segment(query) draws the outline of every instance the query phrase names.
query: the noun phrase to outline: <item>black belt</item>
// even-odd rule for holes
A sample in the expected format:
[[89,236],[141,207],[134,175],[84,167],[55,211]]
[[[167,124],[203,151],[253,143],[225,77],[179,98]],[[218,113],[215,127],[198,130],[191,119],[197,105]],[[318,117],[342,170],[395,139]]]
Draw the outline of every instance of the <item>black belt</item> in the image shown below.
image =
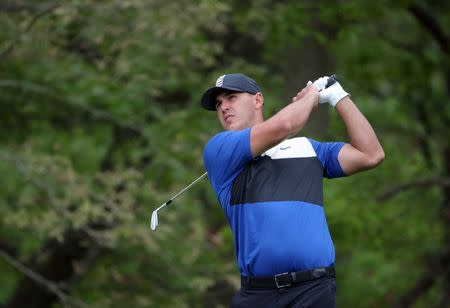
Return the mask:
[[309,270],[296,272],[287,272],[268,277],[253,277],[241,276],[241,287],[245,289],[260,289],[281,288],[288,287],[296,284],[301,282],[313,280],[324,276],[335,277],[335,270],[333,265],[329,267],[317,268]]

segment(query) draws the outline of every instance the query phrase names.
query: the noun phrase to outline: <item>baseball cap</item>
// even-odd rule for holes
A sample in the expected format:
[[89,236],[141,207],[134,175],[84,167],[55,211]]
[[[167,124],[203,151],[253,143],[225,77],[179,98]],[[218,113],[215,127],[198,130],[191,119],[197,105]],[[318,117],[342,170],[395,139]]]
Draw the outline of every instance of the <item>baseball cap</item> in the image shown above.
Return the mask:
[[216,82],[215,86],[208,89],[203,95],[201,100],[201,104],[204,109],[215,111],[216,109],[215,107],[216,103],[216,97],[219,92],[223,90],[231,90],[239,92],[246,92],[251,94],[255,94],[260,92],[260,88],[254,80],[243,74],[239,73],[235,73],[233,74],[226,74],[219,77]]

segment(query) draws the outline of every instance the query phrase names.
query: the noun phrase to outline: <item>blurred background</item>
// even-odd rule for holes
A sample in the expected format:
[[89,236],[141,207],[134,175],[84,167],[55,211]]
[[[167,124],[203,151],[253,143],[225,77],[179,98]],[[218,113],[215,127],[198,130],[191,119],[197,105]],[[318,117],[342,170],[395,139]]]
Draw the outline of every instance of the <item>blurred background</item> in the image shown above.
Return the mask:
[[[266,118],[285,106],[307,81],[336,72],[341,83],[372,124],[384,148],[387,158],[379,168],[347,178],[325,181],[325,207],[336,250],[338,307],[450,307],[450,102],[450,3],[445,1],[347,1],[249,0],[245,1],[81,0],[0,1],[0,307],[227,307],[239,284],[231,233],[216,198],[206,178],[159,213],[159,228],[153,233],[148,226],[152,211],[204,172],[201,153],[208,138],[220,131],[215,113],[202,110],[198,102],[204,90],[214,84],[217,77],[225,73],[243,72],[257,80],[264,93]],[[323,141],[346,141],[345,128],[333,109],[322,105],[314,114],[302,134]]]

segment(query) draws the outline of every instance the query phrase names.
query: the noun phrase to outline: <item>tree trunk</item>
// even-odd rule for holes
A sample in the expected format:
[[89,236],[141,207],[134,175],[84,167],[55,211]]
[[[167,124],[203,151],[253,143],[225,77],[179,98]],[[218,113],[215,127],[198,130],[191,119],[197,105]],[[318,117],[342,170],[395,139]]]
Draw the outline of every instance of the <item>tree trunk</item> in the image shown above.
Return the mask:
[[[443,284],[443,294],[441,302],[440,307],[448,307],[450,304],[450,246],[450,186],[443,187],[444,193],[444,198],[443,203],[442,216],[445,228],[445,231],[443,247],[447,253],[447,257],[444,261],[443,267],[444,271]],[[450,147],[448,146],[443,150],[444,160],[445,176],[450,177]]]
[[[313,81],[322,76],[334,74],[334,67],[333,58],[327,52],[324,47],[311,38],[308,38],[301,41],[301,45],[295,46],[290,46],[286,45],[280,58],[284,59],[281,66],[284,84],[283,95],[282,99],[285,104],[290,103],[297,92],[303,88],[309,80]],[[306,135],[310,134],[317,138],[326,138],[328,134],[328,120],[329,106],[319,106],[319,108],[312,113],[305,128],[300,135]]]
[[[60,242],[53,240],[48,242],[45,247],[35,258],[34,264],[31,269],[43,277],[55,283],[62,283],[71,280],[75,272],[74,265],[78,262],[84,259],[87,253],[89,240],[85,232],[69,231],[64,236],[64,241]],[[24,276],[17,286],[6,307],[15,308],[40,308],[51,307],[58,299],[56,295],[48,290],[46,286],[38,284],[28,276]]]

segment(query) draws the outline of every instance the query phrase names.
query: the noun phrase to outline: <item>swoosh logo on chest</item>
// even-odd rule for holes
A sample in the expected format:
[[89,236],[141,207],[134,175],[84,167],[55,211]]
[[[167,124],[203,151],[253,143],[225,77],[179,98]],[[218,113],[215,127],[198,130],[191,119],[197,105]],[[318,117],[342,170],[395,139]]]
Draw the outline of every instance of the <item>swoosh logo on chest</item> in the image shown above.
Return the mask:
[[281,147],[280,146],[280,150],[285,150],[291,148],[290,144],[289,146]]

